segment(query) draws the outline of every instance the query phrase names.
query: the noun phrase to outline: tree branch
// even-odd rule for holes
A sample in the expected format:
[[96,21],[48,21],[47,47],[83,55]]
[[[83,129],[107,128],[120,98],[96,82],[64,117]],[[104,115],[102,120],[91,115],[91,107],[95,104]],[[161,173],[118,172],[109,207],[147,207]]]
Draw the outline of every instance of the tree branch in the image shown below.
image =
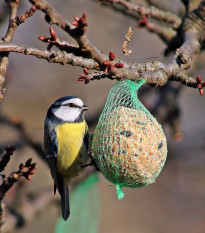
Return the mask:
[[[1,53],[0,56],[1,56],[0,67],[0,102],[3,98],[3,96],[6,90],[4,89],[6,88],[2,88],[5,80],[5,76],[6,72],[9,62],[9,61],[8,57],[9,53]],[[10,16],[9,21],[10,21],[16,17],[18,8],[21,0],[18,0],[14,1],[6,1],[9,3],[10,7]],[[13,37],[12,36],[11,31],[15,31],[13,30],[11,30],[11,26],[9,23],[8,29],[6,35],[2,40],[1,44],[2,43],[6,40],[8,40],[8,42],[11,42]]]
[[[82,27],[75,27],[69,22],[63,19],[49,3],[45,0],[29,0],[31,3],[35,5],[38,9],[42,11],[46,14],[45,17],[46,21],[50,24],[55,24],[61,28],[68,33],[71,37],[75,39],[78,44],[80,49],[84,52],[88,53],[90,58],[93,58],[96,62],[101,63],[108,58],[102,53],[93,45],[92,44],[84,34],[87,29],[87,25],[86,25]],[[84,16],[80,17],[83,18],[83,17]]]
[[19,166],[19,170],[10,174],[8,177],[4,177],[3,180],[2,184],[0,186],[0,202],[1,202],[5,195],[8,190],[12,187],[14,183],[18,181],[22,176],[29,180],[31,180],[31,177],[29,177],[33,174],[35,174],[34,170],[36,169],[36,165],[35,163],[31,163],[32,159],[30,159],[25,162],[25,165],[21,164]]
[[[24,22],[27,18],[32,16],[36,10],[37,10],[35,6],[33,7],[28,11],[24,14],[23,14],[18,17],[16,17],[19,5],[21,1],[22,0],[15,0],[11,1],[7,0],[10,6],[10,16],[8,29],[6,34],[4,38],[3,37],[1,42],[0,40],[0,44],[5,43],[10,43],[12,40],[15,32],[19,25]],[[7,68],[9,64],[9,60],[8,55],[9,57],[9,52],[5,52],[7,53],[0,53],[1,58],[0,65],[0,102],[3,98],[3,96],[6,90],[4,89],[6,88],[2,88],[5,80],[5,76]]]
[[[124,79],[137,80],[146,79],[146,83],[150,84],[154,84],[156,86],[161,86],[165,84],[170,77],[170,80],[181,81],[185,85],[196,88],[197,81],[193,81],[193,78],[186,79],[186,82],[184,82],[184,76],[177,75],[178,73],[178,69],[175,64],[175,60],[166,65],[160,62],[156,61],[154,62],[138,63],[130,65],[130,64],[125,62],[119,61],[125,66],[122,68],[115,68],[107,74],[102,71],[97,71],[88,75],[88,79],[93,80],[98,80],[103,78],[116,79],[120,80]],[[99,69],[99,65],[91,59],[86,59],[82,57],[77,57],[72,54],[68,54],[60,52],[50,52],[46,50],[42,50],[33,48],[26,48],[22,46],[18,45],[8,44],[2,44],[0,47],[0,51],[4,51],[15,52],[35,56],[41,59],[45,59],[49,62],[54,63],[66,64],[70,64],[74,66],[78,66],[85,67],[89,69]],[[178,77],[174,80],[175,75]]]
[[[97,70],[94,74],[82,74],[80,80],[93,80],[107,77],[108,78],[121,80],[125,79],[136,80],[146,79],[146,83],[158,86],[162,86],[169,80],[177,80],[188,86],[196,88],[197,86],[197,81],[192,78],[191,79],[178,74],[184,70],[190,68],[194,54],[199,52],[204,39],[204,33],[200,26],[205,27],[203,20],[197,18],[198,15],[203,16],[203,14],[199,12],[204,10],[202,6],[194,11],[189,13],[183,22],[182,28],[184,41],[182,45],[177,49],[170,62],[166,64],[157,61],[153,62],[130,64],[123,61],[116,60],[115,58],[109,61],[109,57],[100,52],[89,40],[84,34],[85,34],[88,25],[86,21],[87,17],[84,12],[81,18],[74,17],[74,22],[70,23],[63,19],[46,0],[30,0],[35,6],[46,14],[45,19],[51,24],[55,24],[67,32],[70,36],[74,38],[78,44],[79,48],[75,47],[74,49],[82,53],[85,57],[77,56],[71,53],[61,52],[53,52],[32,48],[26,48],[22,46],[9,44],[0,45],[0,51],[7,52],[15,52],[35,56],[39,58],[45,59],[49,62],[74,65]],[[65,50],[66,47],[69,51],[69,47],[58,39],[54,30],[50,27],[51,38],[43,37],[39,37],[39,39],[52,45],[56,45],[60,49]],[[146,10],[143,8],[139,8],[139,11],[146,13],[147,12],[153,12],[149,14],[155,15],[154,12]],[[112,0],[117,2],[124,3],[124,0]],[[160,14],[162,18],[166,16]]]
[[102,0],[103,3],[107,3],[106,2],[114,4],[119,4],[124,6],[128,9],[136,12],[140,15],[142,16],[146,16],[169,24],[175,29],[179,27],[180,26],[182,21],[180,17],[177,16],[177,15],[167,11],[164,11],[153,6],[147,7],[140,5],[134,4],[128,1],[124,0]]
[[[34,5],[33,7],[24,14],[22,14],[13,18],[10,19],[10,21],[6,36],[3,39],[2,37],[2,42],[0,42],[1,43],[6,42],[4,43],[8,43],[11,42],[16,31],[16,30],[20,24],[24,23],[26,19],[27,19],[32,16],[33,16],[33,15],[37,9]],[[16,3],[15,11],[16,11],[18,6]],[[14,14],[13,12],[13,14],[11,13],[13,16]],[[12,7],[11,11],[13,9]]]
[[[2,178],[2,182],[0,186],[0,232],[4,223],[4,208],[3,199],[8,191],[13,185],[15,182],[19,181],[19,180],[22,176],[26,178],[26,179],[30,181],[31,179],[31,175],[35,174],[36,164],[34,163],[32,163],[32,159],[28,159],[25,163],[26,164],[20,164],[19,166],[19,170],[15,172],[12,172],[7,178],[4,174],[0,174]],[[10,159],[10,157],[16,149],[15,146],[10,146],[5,148],[6,152],[2,157],[1,161],[0,162],[0,171],[2,172],[4,170],[8,163]]]
[[59,63],[63,65],[66,64],[71,64],[72,66],[76,66],[85,67],[89,69],[99,69],[99,68],[98,64],[91,59],[86,59],[82,57],[76,56],[70,53],[60,52],[50,52],[47,50],[43,50],[35,48],[27,48],[23,46],[19,45],[9,44],[0,44],[0,51],[11,52],[22,53],[20,54],[30,55],[34,56],[40,59],[44,59],[51,63]]
[[171,41],[171,39],[177,35],[177,32],[172,28],[168,26],[165,26],[161,24],[158,22],[152,22],[148,21],[147,17],[146,16],[142,16],[144,17],[138,21],[139,26],[137,26],[138,28],[142,27],[146,27],[147,30],[153,33],[154,33],[159,36],[162,40],[163,41],[167,44]]

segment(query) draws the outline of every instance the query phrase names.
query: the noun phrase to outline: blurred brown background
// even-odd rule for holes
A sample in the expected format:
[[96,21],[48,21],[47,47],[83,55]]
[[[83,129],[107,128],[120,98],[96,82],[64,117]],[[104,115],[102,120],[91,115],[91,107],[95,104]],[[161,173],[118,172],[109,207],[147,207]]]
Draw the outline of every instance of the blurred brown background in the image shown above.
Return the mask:
[[[122,201],[117,201],[114,187],[110,187],[108,182],[101,176],[98,186],[100,191],[101,202],[100,228],[98,233],[127,233],[205,233],[205,227],[205,120],[204,97],[200,96],[197,90],[184,87],[179,96],[178,102],[182,113],[181,118],[181,126],[183,134],[183,141],[176,142],[171,138],[169,129],[165,124],[164,129],[168,138],[168,159],[165,166],[155,184],[141,189],[125,189],[126,195]],[[102,109],[110,87],[116,82],[108,80],[103,80],[91,82],[87,85],[76,80],[83,69],[68,65],[50,64],[46,61],[29,56],[17,54],[10,54],[10,63],[7,74],[7,92],[0,108],[2,114],[9,116],[15,115],[22,119],[26,128],[35,140],[43,142],[43,127],[45,115],[48,108],[55,100],[63,96],[70,95],[79,96],[89,106],[89,110],[86,114],[87,119],[97,116]],[[149,57],[159,57],[155,60],[165,61],[160,55],[165,46],[156,35],[148,33],[145,29],[135,29],[130,45],[134,53],[127,58],[122,54],[121,47],[129,26],[135,26],[136,22],[93,1],[85,0],[55,0],[48,1],[68,20],[72,21],[73,15],[81,16],[83,11],[87,11],[89,27],[87,35],[100,50],[107,54],[111,50],[115,52],[116,57],[129,61],[144,62]],[[46,45],[40,41],[36,37],[49,35],[49,26],[44,20],[43,12],[36,12],[34,16],[27,20],[25,24],[21,25],[15,34],[13,43],[46,49]],[[27,147],[22,147],[17,150],[8,169],[7,174],[21,162],[30,157],[38,163],[38,169],[31,182],[26,182],[26,188],[31,191],[36,192],[46,187],[52,187],[52,181],[49,170],[31,149]],[[53,232],[56,219],[60,212],[56,206],[50,206],[25,229],[20,229],[16,232],[28,233],[39,232],[49,233]],[[19,138],[18,133],[5,125],[1,124],[0,145],[10,144]],[[195,77],[199,74],[204,80],[205,74],[205,69],[203,65],[192,71],[191,75]],[[68,35],[54,26],[60,39],[73,42]],[[8,18],[1,23],[0,32],[1,38],[6,34]],[[172,1],[169,6],[170,10],[176,11],[181,5],[180,1]],[[19,13],[24,13],[31,5],[26,1],[22,1]],[[0,13],[7,11],[7,4],[0,1]],[[200,57],[201,62],[204,58],[203,53]],[[150,103],[149,94],[146,101]]]

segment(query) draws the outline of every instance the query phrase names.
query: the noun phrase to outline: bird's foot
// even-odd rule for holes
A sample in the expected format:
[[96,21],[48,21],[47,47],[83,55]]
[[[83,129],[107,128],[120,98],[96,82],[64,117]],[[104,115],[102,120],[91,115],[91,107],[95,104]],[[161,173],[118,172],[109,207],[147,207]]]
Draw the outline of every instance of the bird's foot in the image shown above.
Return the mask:
[[89,152],[90,161],[91,159],[90,163],[86,164],[81,166],[81,168],[84,168],[90,166],[94,166],[97,171],[101,171],[100,170],[97,165],[92,155],[92,151]]

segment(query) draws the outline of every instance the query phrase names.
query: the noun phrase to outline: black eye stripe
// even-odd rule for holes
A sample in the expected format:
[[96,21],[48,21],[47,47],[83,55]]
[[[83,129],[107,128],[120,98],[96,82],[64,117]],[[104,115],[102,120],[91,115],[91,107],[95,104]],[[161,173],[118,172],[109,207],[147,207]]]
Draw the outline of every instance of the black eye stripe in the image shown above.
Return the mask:
[[67,103],[69,104],[64,104],[61,106],[66,106],[74,108],[82,108],[80,106],[76,105],[73,103]]
[[77,108],[81,109],[82,107],[83,106],[79,106],[73,103],[64,103],[66,104],[54,103],[56,104],[52,104],[54,105],[51,107],[56,108],[63,106],[67,106],[73,108]]

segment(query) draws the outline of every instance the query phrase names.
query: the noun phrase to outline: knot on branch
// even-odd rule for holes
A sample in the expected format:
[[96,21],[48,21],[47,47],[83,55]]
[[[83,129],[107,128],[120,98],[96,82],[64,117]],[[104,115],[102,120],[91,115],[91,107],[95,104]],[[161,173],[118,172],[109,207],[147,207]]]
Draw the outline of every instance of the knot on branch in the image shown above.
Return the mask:
[[187,66],[183,68],[185,69],[189,69],[191,64],[192,59],[192,55],[190,51],[188,49],[184,50],[180,49],[177,49],[175,53],[176,59],[176,61],[180,68],[182,64],[186,65]]
[[168,79],[168,76],[166,72],[162,69],[159,69],[151,73],[151,75],[150,77],[150,72],[144,72],[142,76],[140,77],[147,80],[146,83],[152,84],[150,85],[153,87],[161,86],[165,85]]

